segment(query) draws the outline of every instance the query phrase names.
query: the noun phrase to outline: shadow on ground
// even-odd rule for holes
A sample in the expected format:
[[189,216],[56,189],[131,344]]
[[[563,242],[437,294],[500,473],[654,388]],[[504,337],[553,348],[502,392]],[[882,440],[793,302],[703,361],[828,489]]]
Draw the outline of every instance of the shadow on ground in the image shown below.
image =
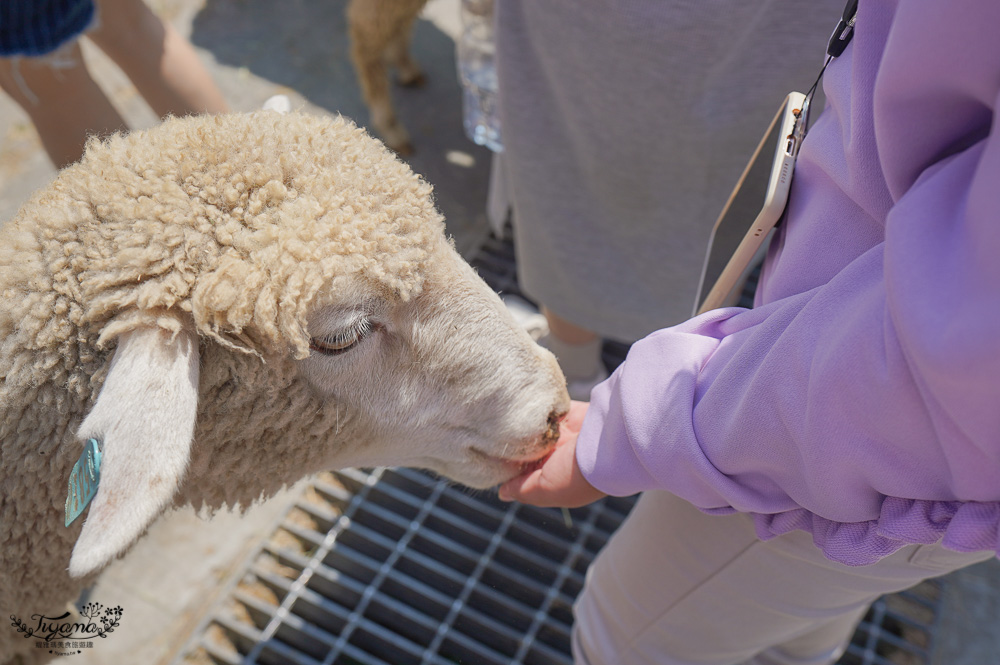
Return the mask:
[[[370,119],[351,65],[345,11],[345,1],[290,0],[279,3],[268,0],[208,0],[192,22],[191,42],[211,53],[218,62],[276,83],[326,111],[342,114],[364,127]],[[407,159],[413,169],[435,186],[437,202],[463,255],[480,243],[486,231],[484,211],[491,153],[467,140],[462,129],[461,90],[456,77],[453,39],[430,21],[421,19],[415,23],[412,52],[427,74],[428,83],[419,90],[393,86],[392,94],[399,118],[410,132],[417,153]]]

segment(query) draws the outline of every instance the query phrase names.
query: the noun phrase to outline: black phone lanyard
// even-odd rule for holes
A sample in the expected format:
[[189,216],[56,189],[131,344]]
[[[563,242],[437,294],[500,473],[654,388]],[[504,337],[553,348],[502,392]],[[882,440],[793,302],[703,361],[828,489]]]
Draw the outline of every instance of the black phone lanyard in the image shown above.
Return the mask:
[[827,63],[831,59],[841,55],[853,36],[857,10],[858,6],[858,0],[849,0],[843,13],[842,18],[833,33],[828,44],[827,53],[829,57]]
[[[848,0],[840,20],[833,32],[827,45],[827,57],[815,81],[806,94],[806,102],[804,107],[808,109],[821,79],[827,67],[833,59],[841,55],[844,51],[854,35],[854,29],[859,0]],[[804,121],[808,124],[808,116]]]

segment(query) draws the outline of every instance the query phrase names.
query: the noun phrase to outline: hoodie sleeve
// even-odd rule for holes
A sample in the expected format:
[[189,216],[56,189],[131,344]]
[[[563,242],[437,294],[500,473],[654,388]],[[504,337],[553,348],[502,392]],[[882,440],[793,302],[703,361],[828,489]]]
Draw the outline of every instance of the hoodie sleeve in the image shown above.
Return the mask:
[[1000,218],[1000,140],[993,124],[1000,81],[1000,4],[968,0],[946,3],[901,0],[898,4],[861,2],[854,42],[826,73],[827,110],[812,129],[800,156],[783,234],[767,265],[760,308],[716,310],[638,341],[614,376],[596,388],[577,446],[577,459],[586,478],[598,489],[617,496],[652,489],[668,490],[706,511],[737,511],[771,515],[804,509],[827,520],[846,523],[880,520],[887,496],[927,502],[1000,502]]

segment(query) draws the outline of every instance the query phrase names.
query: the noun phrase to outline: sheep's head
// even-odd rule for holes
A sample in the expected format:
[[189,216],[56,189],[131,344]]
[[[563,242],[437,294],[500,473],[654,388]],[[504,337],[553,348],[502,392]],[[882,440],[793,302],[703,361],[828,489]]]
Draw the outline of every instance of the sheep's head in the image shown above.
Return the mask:
[[475,488],[489,487],[515,476],[522,465],[546,455],[554,441],[552,424],[569,408],[564,379],[553,357],[519,328],[498,298],[446,242],[441,241],[428,259],[421,292],[406,302],[374,293],[363,285],[314,312],[309,325],[312,353],[297,363],[299,373],[319,393],[335,404],[349,404],[364,422],[362,429],[370,434],[370,442],[360,447],[341,447],[342,465],[400,465],[428,468]]
[[[90,145],[85,160],[64,173],[63,186],[75,185],[63,226],[75,226],[86,258],[72,278],[83,302],[82,328],[116,350],[101,391],[77,434],[103,441],[104,473],[70,566],[76,576],[100,567],[134,540],[155,516],[180,495],[213,503],[249,500],[310,472],[344,466],[406,465],[429,469],[481,489],[505,481],[550,451],[569,401],[556,360],[521,331],[500,300],[456,252],[433,205],[430,187],[376,142],[346,122],[266,114],[174,120],[157,129]],[[206,490],[206,476],[225,488]]]

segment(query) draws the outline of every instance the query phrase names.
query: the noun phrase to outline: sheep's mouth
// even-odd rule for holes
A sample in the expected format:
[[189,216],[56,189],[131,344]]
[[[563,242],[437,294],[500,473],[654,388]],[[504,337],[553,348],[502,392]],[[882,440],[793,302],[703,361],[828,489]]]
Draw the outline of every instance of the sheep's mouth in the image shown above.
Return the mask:
[[530,455],[524,455],[512,457],[501,457],[488,454],[474,447],[468,449],[475,457],[493,464],[501,465],[518,475],[530,470],[540,467],[551,454],[554,442],[543,438],[543,447],[535,451]]
[[547,419],[546,426],[540,435],[513,448],[513,454],[509,456],[502,456],[492,455],[472,446],[467,449],[476,458],[494,465],[500,465],[516,476],[532,471],[542,466],[551,454],[560,435],[560,427],[562,420],[566,417],[567,412],[558,413],[552,412]]
[[534,460],[525,462],[520,462],[518,465],[518,475],[526,475],[542,467],[552,455],[553,450],[549,450],[545,455]]

